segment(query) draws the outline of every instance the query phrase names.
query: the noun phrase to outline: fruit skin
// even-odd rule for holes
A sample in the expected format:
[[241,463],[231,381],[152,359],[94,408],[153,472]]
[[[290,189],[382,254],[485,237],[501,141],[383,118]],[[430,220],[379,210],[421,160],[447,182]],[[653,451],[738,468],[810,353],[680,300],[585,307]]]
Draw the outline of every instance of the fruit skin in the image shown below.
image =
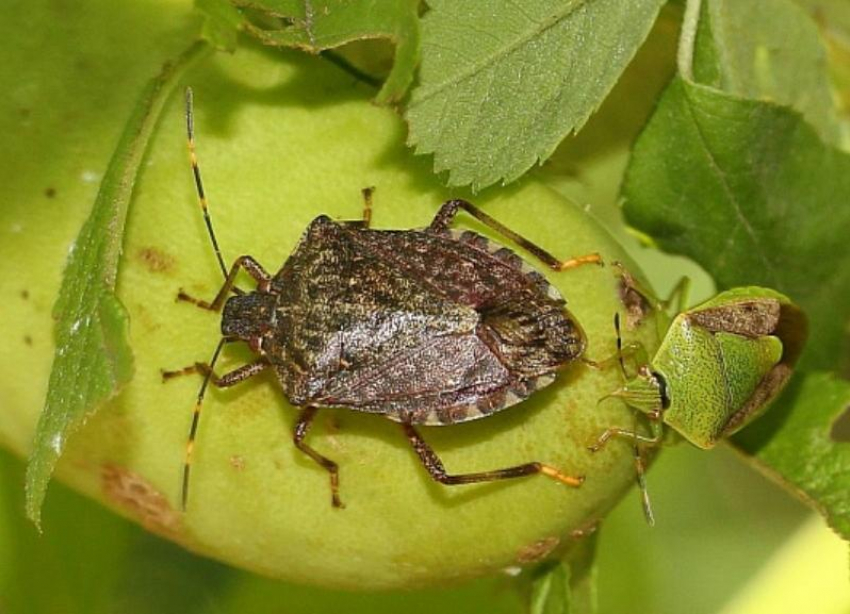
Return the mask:
[[[345,510],[333,509],[328,502],[326,474],[295,449],[290,438],[297,411],[287,405],[273,378],[263,376],[227,391],[209,392],[196,447],[191,504],[185,518],[178,510],[181,463],[199,378],[187,377],[162,384],[159,370],[179,368],[210,357],[219,336],[219,317],[174,300],[180,287],[196,297],[211,297],[222,282],[206,238],[185,153],[182,106],[176,96],[164,114],[131,206],[117,292],[129,312],[137,372],[132,382],[71,441],[57,477],[145,526],[200,553],[274,577],[330,587],[372,589],[434,585],[487,574],[530,561],[527,553],[536,543],[556,543],[553,553],[569,550],[572,535],[602,518],[633,482],[631,447],[614,444],[606,455],[590,456],[585,447],[603,427],[631,416],[623,406],[596,401],[620,383],[619,371],[573,366],[555,384],[524,403],[484,420],[446,428],[422,428],[422,433],[452,472],[476,471],[537,459],[588,478],[578,490],[538,477],[498,484],[447,487],[431,482],[396,425],[382,418],[338,410],[322,411],[311,432],[309,443],[338,462]],[[320,59],[244,48],[232,56],[218,55],[188,76],[196,94],[198,151],[220,243],[228,261],[248,252],[273,271],[283,263],[309,221],[322,212],[338,219],[357,219],[361,209],[360,188],[375,185],[373,225],[377,228],[424,227],[449,195],[429,172],[430,161],[414,157],[404,146],[404,125],[394,113],[368,103],[371,92]],[[0,329],[9,342],[0,359],[4,373],[19,373],[22,352],[32,368],[2,386],[14,390],[0,424],[0,441],[21,455],[27,451],[44,397],[52,352],[49,310],[58,288],[58,275],[27,277],[15,271],[9,284],[30,298],[14,301]],[[536,182],[528,181],[470,198],[502,222],[561,257],[599,251],[605,260],[631,262],[609,235],[586,214]],[[584,267],[565,273],[542,272],[561,291],[588,336],[587,357],[601,360],[615,352],[611,317],[619,307],[615,273],[608,268]],[[61,270],[65,250],[39,251],[40,240],[51,234],[51,219],[34,215],[20,220],[26,230],[15,257],[42,261],[38,266]],[[228,347],[218,368],[221,373],[251,359],[246,348]],[[644,327],[634,334],[650,351],[657,347],[654,327]],[[493,236],[468,217],[459,216],[457,224]],[[78,177],[68,176],[56,181],[57,194]]]

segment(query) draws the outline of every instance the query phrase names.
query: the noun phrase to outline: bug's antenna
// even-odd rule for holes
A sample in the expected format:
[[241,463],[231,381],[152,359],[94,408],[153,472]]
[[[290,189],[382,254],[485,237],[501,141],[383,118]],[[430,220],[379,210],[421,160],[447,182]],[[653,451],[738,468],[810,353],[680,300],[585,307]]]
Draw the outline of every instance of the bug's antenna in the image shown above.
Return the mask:
[[198,197],[203,214],[205,222],[219,265],[226,280],[228,276],[228,271],[221,253],[213,228],[204,189],[195,149],[194,132],[193,93],[191,87],[186,87],[185,108],[188,148]]
[[[643,511],[647,524],[652,528],[655,524],[655,519],[651,504],[646,481],[646,469],[637,440],[633,447],[635,463],[637,483],[641,493]],[[635,416],[635,428],[637,425],[637,416]]]
[[[637,483],[641,493],[643,511],[648,525],[655,526],[655,520],[649,496],[646,480],[646,469],[645,465],[638,442],[635,440],[633,447]],[[617,355],[624,381],[629,380],[626,372],[622,349],[622,337],[621,333],[619,313],[617,312],[614,317],[614,324],[616,332]],[[633,432],[637,433],[637,415],[635,412]]]
[[227,342],[227,338],[222,338],[219,343],[213,355],[198,393],[186,446],[182,480],[181,501],[181,510],[185,513],[187,506],[190,471],[192,463],[194,445],[199,422],[202,404],[208,385],[213,376],[213,370],[223,346]]
[[624,380],[624,382],[628,380],[625,367],[622,349],[622,338],[621,334],[619,312],[616,312],[614,318],[614,323],[616,334],[616,338],[617,354],[618,360]]

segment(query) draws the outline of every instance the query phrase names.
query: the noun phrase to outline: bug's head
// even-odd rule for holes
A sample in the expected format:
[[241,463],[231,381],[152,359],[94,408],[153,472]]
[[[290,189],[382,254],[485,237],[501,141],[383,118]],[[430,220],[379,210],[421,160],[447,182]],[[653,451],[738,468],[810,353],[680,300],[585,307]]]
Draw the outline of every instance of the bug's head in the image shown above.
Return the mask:
[[260,351],[262,338],[274,328],[276,316],[275,308],[276,304],[275,295],[263,292],[252,292],[234,296],[228,299],[224,307],[221,324],[221,331],[223,336],[248,342],[255,351]]
[[644,413],[653,413],[658,412],[666,408],[668,404],[665,381],[661,375],[652,371],[648,365],[642,365],[635,377],[627,380],[621,388],[604,398],[620,398],[628,405]]

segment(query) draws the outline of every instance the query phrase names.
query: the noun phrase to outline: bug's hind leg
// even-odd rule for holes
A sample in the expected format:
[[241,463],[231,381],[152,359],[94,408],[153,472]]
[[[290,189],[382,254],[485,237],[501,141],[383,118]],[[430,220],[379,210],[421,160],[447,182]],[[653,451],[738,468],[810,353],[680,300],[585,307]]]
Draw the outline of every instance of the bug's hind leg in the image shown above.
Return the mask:
[[337,463],[320,454],[303,441],[307,434],[317,411],[317,408],[308,406],[301,411],[295,427],[293,440],[297,448],[306,454],[317,463],[329,472],[332,498],[332,505],[337,508],[344,508],[339,495],[339,475]]
[[539,462],[532,462],[506,468],[488,471],[462,474],[447,474],[442,462],[433,450],[422,438],[416,429],[409,423],[401,423],[407,437],[421,461],[432,478],[440,483],[450,485],[497,481],[507,479],[517,478],[537,474],[542,474],[555,480],[573,487],[579,487],[584,481],[584,476],[572,476],[564,474],[555,468]]
[[429,230],[436,232],[445,232],[458,211],[462,209],[486,225],[528,251],[545,265],[556,271],[562,271],[588,264],[604,265],[599,253],[588,254],[564,260],[560,260],[544,249],[515,232],[482,211],[474,205],[465,200],[455,199],[447,201],[443,204],[430,225]]

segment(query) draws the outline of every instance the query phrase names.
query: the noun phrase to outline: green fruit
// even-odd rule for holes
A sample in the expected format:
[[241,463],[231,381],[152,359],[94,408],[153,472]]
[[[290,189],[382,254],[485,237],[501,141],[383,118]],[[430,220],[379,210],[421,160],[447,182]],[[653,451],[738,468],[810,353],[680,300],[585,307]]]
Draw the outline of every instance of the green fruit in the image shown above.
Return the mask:
[[[117,291],[130,316],[136,374],[131,383],[71,440],[57,470],[57,477],[149,528],[193,550],[266,575],[325,586],[364,589],[429,585],[489,574],[567,550],[616,503],[633,481],[633,453],[628,445],[613,446],[606,455],[591,455],[586,448],[603,427],[626,420],[631,413],[620,404],[597,405],[597,400],[621,383],[617,369],[595,370],[576,362],[554,384],[520,405],[474,423],[420,430],[452,473],[487,470],[535,460],[587,477],[581,488],[570,488],[539,476],[494,484],[446,487],[431,481],[396,424],[382,418],[339,409],[319,412],[308,443],[339,463],[343,510],[330,507],[327,474],[291,444],[296,411],[286,403],[271,373],[227,390],[208,392],[195,450],[190,506],[185,516],[179,511],[180,481],[187,433],[200,378],[187,376],[163,384],[160,372],[208,360],[219,338],[220,317],[174,300],[179,288],[194,296],[212,298],[221,283],[221,273],[207,240],[186,155],[181,100],[176,96],[164,113],[131,206]],[[404,124],[391,110],[368,103],[369,91],[321,59],[248,48],[232,56],[218,55],[188,75],[195,92],[198,152],[218,236],[226,261],[248,253],[273,272],[282,265],[310,220],[322,213],[338,219],[357,219],[361,210],[360,188],[374,186],[374,228],[424,227],[449,195],[429,172],[430,160],[414,158],[404,145]],[[30,298],[11,300],[0,328],[8,346],[0,356],[0,369],[21,377],[3,383],[6,405],[0,425],[0,440],[22,455],[28,448],[44,396],[52,352],[49,310],[59,284],[57,275],[25,276],[18,272],[9,283]],[[629,260],[618,245],[589,216],[537,182],[529,181],[471,198],[489,214],[562,258],[598,251],[606,262]],[[612,315],[622,309],[613,268],[586,267],[554,274],[528,259],[560,289],[588,337],[587,358],[604,358],[615,352]],[[66,250],[40,250],[43,241],[63,241],[51,217],[22,213],[20,239],[1,248],[33,262],[34,270],[61,270]],[[252,359],[248,348],[227,347],[217,368],[221,374]],[[654,326],[642,327],[634,336],[652,351],[657,347]],[[68,171],[53,187],[60,195],[79,179]],[[463,214],[456,223],[494,236]]]

